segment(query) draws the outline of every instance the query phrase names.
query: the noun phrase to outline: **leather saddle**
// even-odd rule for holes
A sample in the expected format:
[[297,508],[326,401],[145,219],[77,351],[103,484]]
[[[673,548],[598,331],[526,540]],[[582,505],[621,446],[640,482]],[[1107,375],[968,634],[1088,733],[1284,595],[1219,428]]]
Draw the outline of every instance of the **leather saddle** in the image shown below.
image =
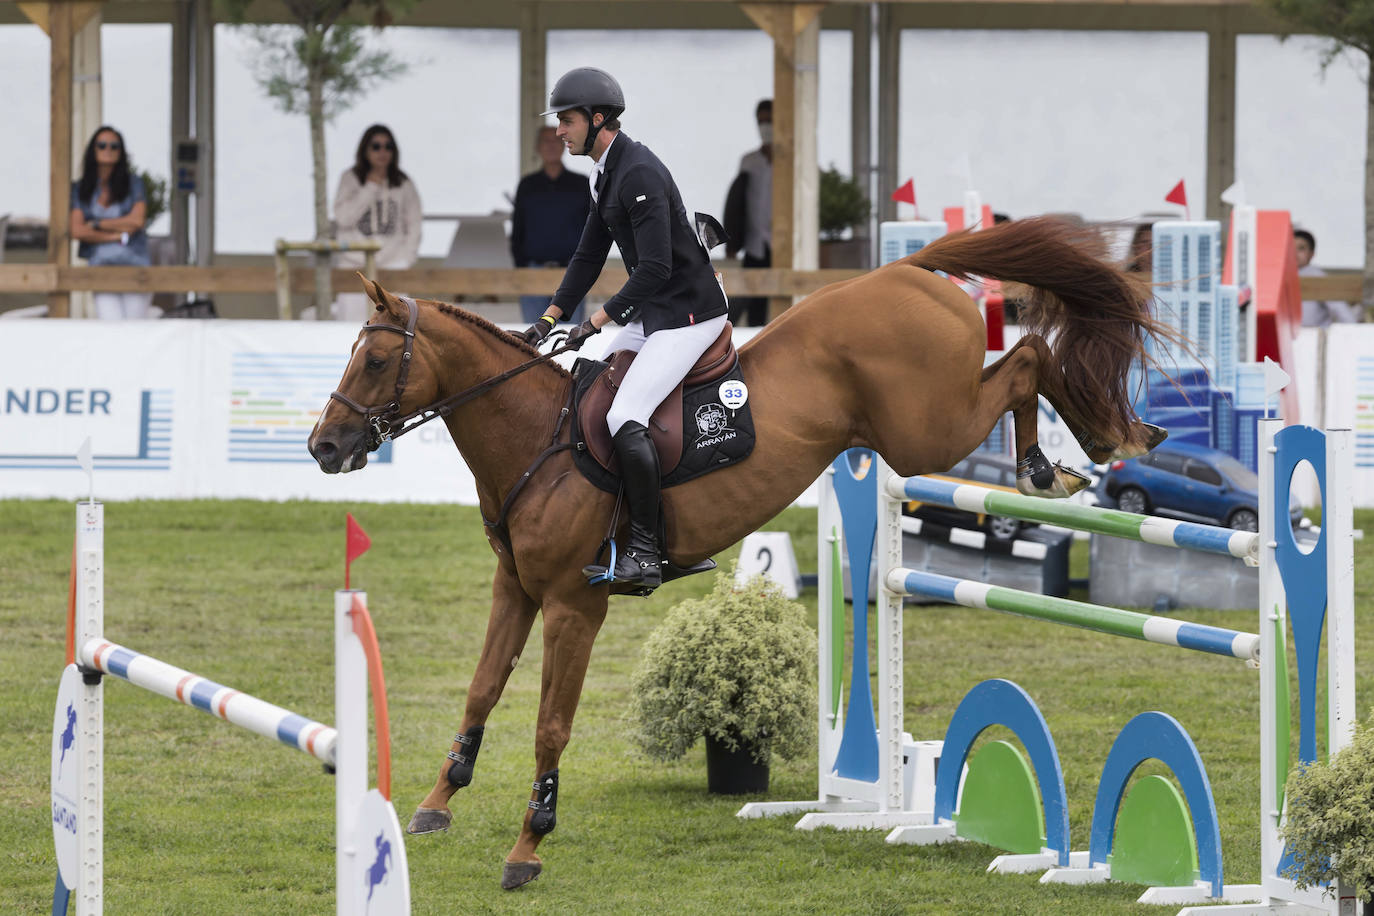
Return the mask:
[[[658,451],[661,473],[665,477],[677,467],[683,455],[683,388],[715,381],[726,374],[736,365],[737,355],[732,338],[732,325],[727,321],[720,335],[697,361],[682,382],[656,409],[650,418],[649,433]],[[607,471],[618,474],[619,468],[606,418],[607,412],[629,367],[637,353],[621,349],[608,357],[609,368],[596,378],[578,405],[578,419],[588,453]]]

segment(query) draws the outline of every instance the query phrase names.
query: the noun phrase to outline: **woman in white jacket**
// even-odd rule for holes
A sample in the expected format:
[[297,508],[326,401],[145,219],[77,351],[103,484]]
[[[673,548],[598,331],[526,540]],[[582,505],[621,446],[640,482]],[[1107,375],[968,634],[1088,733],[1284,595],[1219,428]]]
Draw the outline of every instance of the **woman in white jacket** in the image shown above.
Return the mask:
[[[391,131],[384,125],[374,124],[365,131],[357,148],[355,164],[342,174],[334,201],[334,217],[339,242],[374,240],[382,245],[376,256],[377,267],[384,269],[406,269],[414,265],[418,255],[422,221],[421,202],[414,183],[399,167],[399,150]],[[334,303],[334,316],[339,319],[359,321],[366,320],[370,302],[362,292],[341,293]],[[337,256],[338,266],[361,268],[365,265],[362,252],[344,252]]]

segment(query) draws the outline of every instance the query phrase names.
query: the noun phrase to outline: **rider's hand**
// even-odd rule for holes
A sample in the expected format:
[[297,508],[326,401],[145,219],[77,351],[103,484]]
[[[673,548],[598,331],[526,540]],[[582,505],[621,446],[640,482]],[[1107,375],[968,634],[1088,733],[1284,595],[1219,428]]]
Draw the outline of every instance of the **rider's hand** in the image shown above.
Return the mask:
[[521,335],[525,342],[530,345],[536,347],[550,334],[557,321],[550,316],[546,315],[538,319],[525,331]]
[[587,320],[569,332],[563,345],[569,350],[578,350],[588,338],[600,332],[600,328],[596,327],[591,321]]

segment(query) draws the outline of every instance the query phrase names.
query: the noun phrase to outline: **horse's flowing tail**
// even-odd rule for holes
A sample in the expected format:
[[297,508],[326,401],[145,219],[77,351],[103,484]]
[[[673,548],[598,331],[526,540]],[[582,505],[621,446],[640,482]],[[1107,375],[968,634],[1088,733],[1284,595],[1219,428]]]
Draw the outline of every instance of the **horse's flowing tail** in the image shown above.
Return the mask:
[[909,264],[965,278],[979,276],[1026,285],[1025,295],[1012,291],[1021,308],[1019,323],[1026,332],[1040,334],[1050,343],[1051,359],[1040,375],[1044,393],[1072,424],[1074,420],[1098,442],[1125,443],[1137,418],[1130,407],[1129,374],[1136,361],[1149,362],[1145,344],[1147,337],[1173,338],[1172,331],[1156,322],[1151,313],[1152,296],[1148,283],[1107,262],[1106,245],[1098,231],[1049,217],[1007,222],[986,230],[959,232],[937,240],[906,259]]

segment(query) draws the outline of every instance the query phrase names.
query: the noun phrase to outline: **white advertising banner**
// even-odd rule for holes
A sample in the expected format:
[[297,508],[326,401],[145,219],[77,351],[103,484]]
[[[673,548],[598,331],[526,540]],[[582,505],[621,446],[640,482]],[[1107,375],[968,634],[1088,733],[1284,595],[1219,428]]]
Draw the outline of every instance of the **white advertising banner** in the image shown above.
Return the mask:
[[[125,322],[9,320],[0,323],[7,358],[0,365],[0,497],[84,498],[88,486],[74,456],[87,435],[92,441],[98,494],[105,499],[164,498],[237,498],[476,503],[475,484],[441,421],[432,422],[373,454],[362,473],[324,475],[306,450],[305,441],[343,372],[358,328],[350,323],[295,321],[147,321]],[[1374,325],[1346,325],[1326,334],[1324,358],[1318,329],[1304,329],[1296,342],[1294,378],[1298,386],[1304,422],[1356,429],[1355,505],[1374,506]],[[1046,454],[1073,465],[1083,460],[1070,432],[1042,401],[1041,442]],[[614,335],[608,332],[588,342],[587,355],[599,357]],[[735,331],[737,345],[754,335],[754,328]],[[797,502],[815,506],[814,485]]]
[[[9,320],[0,323],[8,357],[0,366],[0,497],[83,498],[87,493],[86,475],[79,470],[75,455],[87,435],[93,442],[96,493],[103,499],[170,498],[236,498],[477,503],[475,483],[441,420],[433,421],[372,454],[361,473],[324,475],[306,449],[307,437],[343,373],[359,328],[351,323],[296,321],[193,321],[159,320],[122,322]],[[607,332],[588,343],[586,355],[599,356],[614,335]],[[735,331],[737,345],[753,335],[754,328]],[[814,487],[803,496],[802,504],[814,505]]]
[[1327,427],[1351,428],[1354,432],[1354,451],[1353,500],[1356,507],[1374,507],[1374,325],[1359,324],[1333,326],[1326,334],[1325,361],[1325,418]]

